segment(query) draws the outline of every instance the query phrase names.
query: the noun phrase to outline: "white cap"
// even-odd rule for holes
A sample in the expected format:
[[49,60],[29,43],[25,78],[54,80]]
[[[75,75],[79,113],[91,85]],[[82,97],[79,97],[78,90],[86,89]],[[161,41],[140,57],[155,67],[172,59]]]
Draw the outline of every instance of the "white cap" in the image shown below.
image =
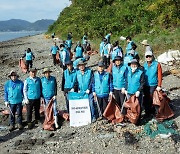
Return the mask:
[[153,55],[152,51],[146,51],[145,54],[145,56],[150,55],[148,56],[153,56]]

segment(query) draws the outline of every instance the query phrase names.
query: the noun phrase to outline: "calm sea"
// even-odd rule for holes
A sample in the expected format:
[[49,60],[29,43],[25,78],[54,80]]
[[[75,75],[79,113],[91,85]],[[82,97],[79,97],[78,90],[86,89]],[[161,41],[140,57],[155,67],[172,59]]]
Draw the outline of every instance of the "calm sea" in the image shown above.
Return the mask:
[[44,33],[44,31],[21,31],[19,32],[0,32],[0,42],[5,41],[11,40],[17,38],[21,37],[30,36],[38,34]]

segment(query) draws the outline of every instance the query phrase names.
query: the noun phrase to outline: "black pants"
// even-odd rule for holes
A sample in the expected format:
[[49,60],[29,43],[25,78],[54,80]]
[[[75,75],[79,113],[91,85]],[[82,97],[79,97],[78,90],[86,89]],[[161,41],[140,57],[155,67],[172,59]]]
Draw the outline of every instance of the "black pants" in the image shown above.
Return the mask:
[[106,109],[108,102],[108,97],[103,98],[97,97],[98,103],[100,110],[102,116],[103,114],[105,109]]
[[105,55],[103,58],[103,62],[105,66],[106,69],[110,64],[110,58],[108,56],[108,59]]
[[54,65],[56,65],[56,54],[52,54],[53,62]]
[[40,108],[40,99],[29,99],[29,104],[26,105],[27,109],[27,123],[33,122],[32,121],[32,115],[33,109],[34,107],[35,115],[35,120],[39,120],[40,118],[40,110],[39,112]]
[[64,94],[66,103],[66,107],[68,114],[69,112],[69,106],[68,93],[71,89],[70,88],[65,88],[64,90]]
[[143,103],[145,110],[146,115],[154,114],[155,113],[155,109],[153,105],[152,106],[153,100],[153,94],[157,86],[145,86],[144,89],[144,101],[143,102],[145,103]]
[[27,71],[28,69],[29,71],[29,67],[32,68],[32,64],[33,66],[32,61],[33,60],[26,60]]
[[123,94],[122,95],[121,90],[118,90],[114,89],[114,93],[115,99],[117,102],[120,108],[122,107],[125,97],[125,94]]

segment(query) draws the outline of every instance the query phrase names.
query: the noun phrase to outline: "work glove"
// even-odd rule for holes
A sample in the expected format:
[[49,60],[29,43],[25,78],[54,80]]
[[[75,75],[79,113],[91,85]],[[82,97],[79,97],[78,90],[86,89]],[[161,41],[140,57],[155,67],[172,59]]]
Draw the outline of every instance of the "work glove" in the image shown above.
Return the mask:
[[161,87],[157,86],[156,90],[159,92],[161,89]]
[[53,101],[56,100],[56,96],[54,96],[52,97]]
[[27,104],[25,105],[29,104],[29,100],[27,98],[25,101],[24,99],[24,104]]
[[126,92],[125,88],[122,88],[121,91],[122,94],[125,94],[125,90]]
[[70,92],[74,92],[74,88],[73,87],[70,91]]
[[140,91],[137,91],[135,94],[136,97],[139,97],[140,95]]
[[86,94],[89,94],[90,90],[88,88],[86,91]]
[[24,58],[21,57],[20,59],[22,60]]
[[8,107],[9,106],[9,102],[5,102],[5,106]]
[[110,92],[109,95],[108,101],[110,102],[111,101],[113,96],[113,92]]
[[95,92],[93,92],[94,100],[96,103],[97,101],[97,96]]

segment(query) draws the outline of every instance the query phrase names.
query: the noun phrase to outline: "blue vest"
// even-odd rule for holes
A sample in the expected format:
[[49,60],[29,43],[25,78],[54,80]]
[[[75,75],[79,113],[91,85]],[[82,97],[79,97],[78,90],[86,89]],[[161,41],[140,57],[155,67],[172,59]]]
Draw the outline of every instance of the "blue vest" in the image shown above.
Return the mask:
[[41,95],[41,87],[40,89],[41,85],[41,81],[39,77],[38,78],[37,76],[35,81],[32,79],[28,77],[26,80],[27,84],[27,95],[28,99],[39,99]]
[[72,40],[70,39],[68,40],[66,40],[66,43],[69,49],[70,48],[72,47]]
[[127,68],[121,64],[120,67],[115,67],[117,66],[113,65],[112,70],[113,79],[113,83],[114,89],[120,90],[121,88],[125,88],[126,81],[125,76],[126,78]]
[[114,60],[116,56],[118,56],[120,51],[121,52],[122,52],[121,48],[118,47],[117,49],[116,47],[115,51],[114,49],[111,55],[111,59]]
[[73,65],[74,69],[79,69],[77,68],[79,61],[85,61],[85,58],[79,58],[75,60],[74,59]]
[[153,61],[149,67],[147,63],[147,61],[144,65],[145,79],[145,85],[150,86],[154,86],[158,85],[158,63],[157,61]]
[[76,70],[72,70],[71,74],[67,68],[64,72],[64,77],[65,81],[64,88],[71,88],[69,89],[73,88],[76,80],[76,76],[77,76]]
[[140,82],[141,76],[143,72],[143,71],[137,68],[137,70],[133,73],[132,74],[131,67],[128,72],[128,76],[127,77],[128,81],[128,85],[127,92],[130,94],[135,94],[135,92],[137,92],[140,86]]
[[58,46],[53,46],[51,49],[52,54],[56,54],[59,49]]
[[95,87],[95,93],[100,96],[101,94],[101,96],[104,95],[108,95],[110,91],[109,78],[109,74],[110,73],[106,72],[105,73],[103,76],[102,83],[100,80],[99,73],[97,72],[94,73]]
[[22,91],[23,87],[23,82],[19,80],[17,80],[14,82],[11,80],[7,81],[6,83],[8,95],[8,102],[11,104],[15,104],[22,103],[23,99],[23,89]]
[[62,51],[58,52],[60,53],[61,62],[62,61],[64,63],[70,60],[70,55],[68,50],[64,48],[63,51],[64,49],[63,53],[64,51],[66,53],[64,58],[64,54],[63,56]]
[[45,77],[43,77],[41,78],[42,88],[42,94],[45,99],[51,99],[55,94],[56,81],[55,77],[51,76],[50,75],[49,79]]
[[132,49],[132,45],[133,41],[131,41],[127,44],[126,49],[126,54],[130,54],[129,53]]
[[108,45],[110,44],[106,44],[106,46],[105,44],[103,48],[104,54],[104,55],[108,55]]
[[133,59],[133,56],[132,56],[129,54],[125,56],[124,59],[124,65],[127,66],[129,62]]
[[102,54],[104,46],[104,42],[103,40],[100,44],[100,54]]
[[26,52],[26,60],[32,60],[32,52]]
[[75,56],[78,57],[83,57],[83,51],[81,46],[77,46],[75,50]]
[[89,86],[91,79],[91,75],[92,71],[90,69],[86,68],[85,67],[85,71],[83,76],[80,70],[77,71],[77,79],[79,87],[78,85],[78,87],[80,91],[81,92],[85,92],[89,87]]

